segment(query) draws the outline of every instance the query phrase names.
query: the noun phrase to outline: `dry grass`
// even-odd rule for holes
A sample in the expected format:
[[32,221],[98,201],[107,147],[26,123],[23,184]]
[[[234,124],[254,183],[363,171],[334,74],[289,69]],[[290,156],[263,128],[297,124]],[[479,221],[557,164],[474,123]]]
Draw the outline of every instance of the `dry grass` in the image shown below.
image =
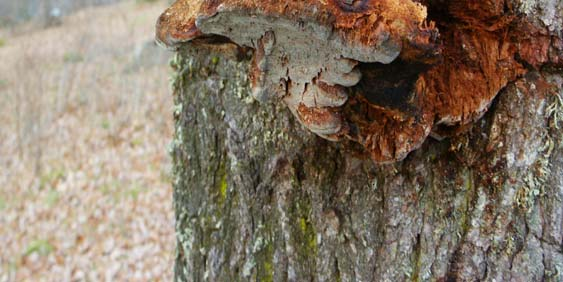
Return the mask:
[[168,177],[170,161],[165,151],[172,132],[172,102],[168,87],[169,70],[165,64],[141,67],[135,65],[134,49],[152,38],[154,22],[166,3],[138,4],[133,0],[118,5],[84,10],[65,19],[63,26],[15,35],[0,29],[0,103],[0,281],[138,281],[171,280],[174,252],[174,221],[171,190]]

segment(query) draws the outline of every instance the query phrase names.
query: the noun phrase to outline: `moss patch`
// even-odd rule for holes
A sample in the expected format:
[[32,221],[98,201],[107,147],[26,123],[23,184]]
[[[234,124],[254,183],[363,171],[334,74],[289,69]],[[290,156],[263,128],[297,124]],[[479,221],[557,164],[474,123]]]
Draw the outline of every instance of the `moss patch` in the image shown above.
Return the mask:
[[54,251],[54,246],[53,246],[46,240],[33,240],[28,246],[25,251],[23,255],[28,256],[35,253],[39,254],[41,256],[45,256],[49,254]]

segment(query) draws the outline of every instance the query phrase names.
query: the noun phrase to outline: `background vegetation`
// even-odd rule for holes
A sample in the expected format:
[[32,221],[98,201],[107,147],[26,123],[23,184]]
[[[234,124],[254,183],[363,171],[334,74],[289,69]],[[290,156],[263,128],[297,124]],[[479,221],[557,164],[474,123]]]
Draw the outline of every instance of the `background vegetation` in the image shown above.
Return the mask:
[[[169,89],[167,61],[170,55],[155,46],[152,40],[155,20],[167,4],[163,1],[123,1],[113,5],[97,6],[113,0],[52,1],[34,0],[20,1],[0,0],[0,106],[0,273],[0,281],[149,281],[171,279],[174,253],[174,222],[167,150],[172,130],[172,99]],[[54,7],[61,10],[54,20],[45,21],[46,16]]]

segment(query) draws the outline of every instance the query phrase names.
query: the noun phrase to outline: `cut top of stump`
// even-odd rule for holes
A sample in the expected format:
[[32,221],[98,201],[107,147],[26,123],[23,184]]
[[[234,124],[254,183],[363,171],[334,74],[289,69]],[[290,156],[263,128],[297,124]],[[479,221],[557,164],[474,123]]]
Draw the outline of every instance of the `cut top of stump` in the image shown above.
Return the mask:
[[[319,92],[328,93],[326,101],[321,96],[316,99],[316,106],[341,106],[345,101],[342,91],[317,86],[319,81],[330,86],[339,85],[347,87],[357,84],[362,74],[354,68],[358,62],[374,62],[388,64],[402,54],[414,57],[433,57],[436,47],[431,43],[432,33],[423,27],[426,16],[426,8],[416,2],[399,0],[361,1],[343,0],[305,1],[279,1],[275,0],[259,1],[240,0],[208,1],[178,0],[160,18],[157,25],[157,40],[170,48],[175,48],[181,44],[200,38],[216,36],[225,37],[238,45],[256,49],[255,68],[253,75],[253,88],[255,97],[262,102],[275,94],[283,96],[288,92],[295,95],[311,92],[311,97],[305,97],[306,105],[312,106],[315,102],[310,100]],[[416,52],[402,52],[405,47]]]
[[[283,1],[273,0],[260,1],[240,0],[178,0],[162,14],[157,23],[157,42],[171,49],[175,49],[187,42],[197,43],[199,39],[219,38],[218,42],[232,42],[238,45],[255,49],[250,77],[253,96],[262,103],[274,97],[282,99],[302,124],[317,135],[332,140],[338,140],[344,137],[363,143],[367,137],[357,136],[358,129],[354,129],[356,136],[351,137],[350,130],[359,126],[349,124],[342,112],[342,107],[348,100],[350,88],[358,84],[363,76],[357,65],[360,63],[373,63],[388,64],[399,58],[403,61],[431,64],[439,58],[441,50],[437,44],[438,32],[434,25],[426,23],[427,10],[421,4],[408,0],[356,0]],[[398,151],[410,152],[417,143],[412,141],[408,147]],[[403,158],[393,156],[389,159]]]

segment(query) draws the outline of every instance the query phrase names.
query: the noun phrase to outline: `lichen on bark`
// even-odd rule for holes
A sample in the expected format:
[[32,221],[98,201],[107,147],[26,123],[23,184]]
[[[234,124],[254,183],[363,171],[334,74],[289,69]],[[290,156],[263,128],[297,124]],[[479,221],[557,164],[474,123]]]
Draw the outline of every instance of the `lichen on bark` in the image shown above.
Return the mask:
[[[304,280],[333,281],[460,280],[537,280],[558,281],[562,272],[563,190],[561,132],[550,123],[554,111],[547,111],[557,100],[551,89],[561,89],[561,74],[533,73],[511,84],[503,91],[490,112],[466,134],[444,141],[427,141],[422,148],[399,164],[376,166],[344,145],[323,140],[305,131],[283,107],[273,104],[248,103],[244,98],[250,95],[246,74],[250,63],[248,56],[233,46],[219,51],[207,48],[187,48],[180,51],[175,96],[178,112],[176,116],[176,138],[172,150],[175,166],[175,202],[177,214],[178,251],[175,277],[180,281],[300,281]],[[530,185],[529,177],[543,179],[534,183],[542,193],[526,193],[525,207],[519,192]],[[539,176],[537,168],[547,160],[551,173]],[[546,154],[545,140],[554,142],[550,154]]]

